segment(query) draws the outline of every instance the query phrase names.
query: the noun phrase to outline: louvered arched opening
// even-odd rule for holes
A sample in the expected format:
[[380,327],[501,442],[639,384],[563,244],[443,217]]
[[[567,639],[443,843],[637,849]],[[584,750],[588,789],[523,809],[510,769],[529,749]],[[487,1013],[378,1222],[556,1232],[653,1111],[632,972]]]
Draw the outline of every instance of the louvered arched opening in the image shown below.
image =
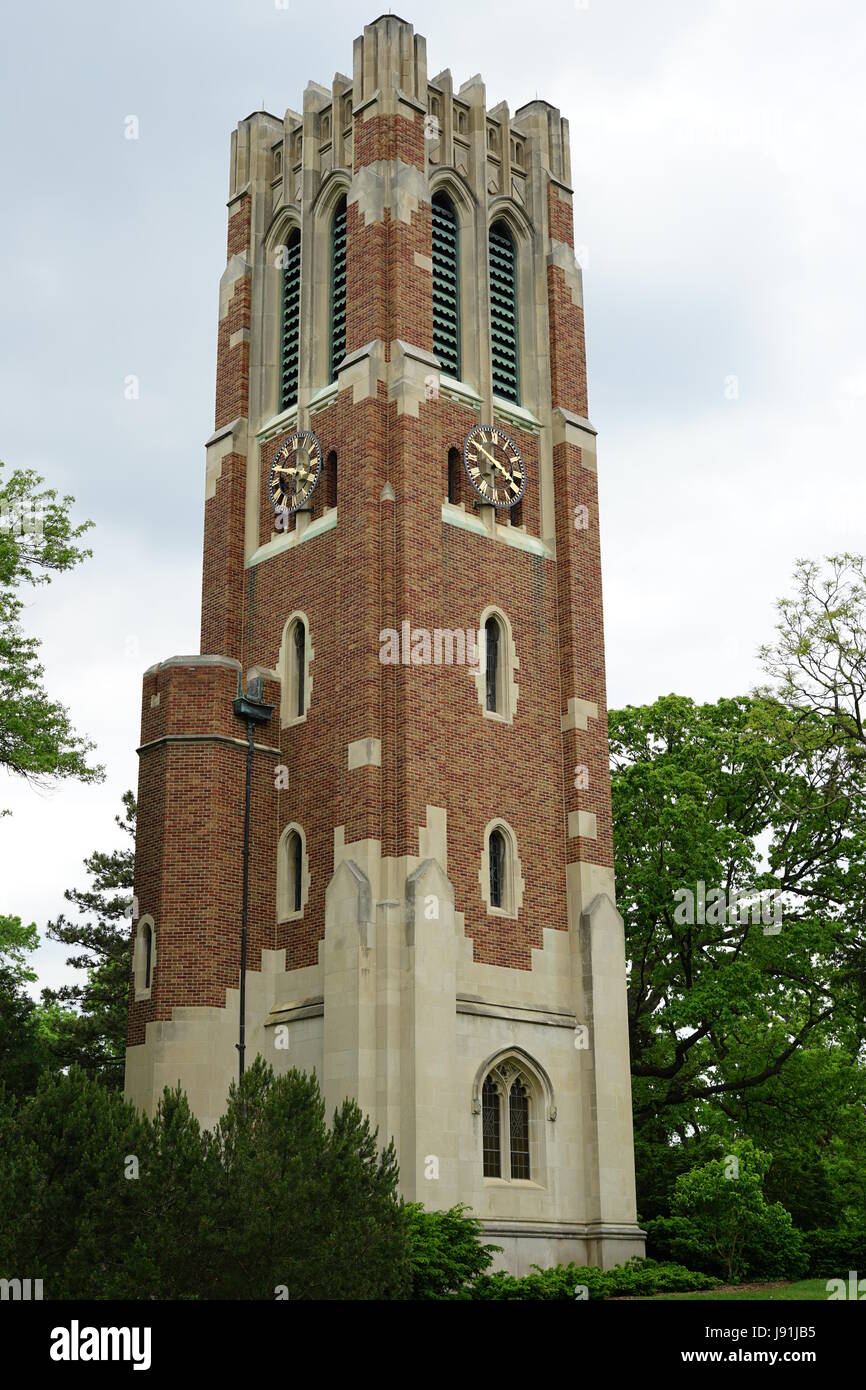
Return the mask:
[[515,243],[505,222],[499,221],[492,226],[489,233],[490,287],[491,303],[491,348],[493,387],[494,394],[519,404],[519,355],[517,301],[517,269]]
[[343,196],[336,206],[332,222],[331,251],[330,332],[330,381],[335,380],[337,369],[346,353],[346,198]]
[[282,286],[280,361],[280,410],[284,410],[297,403],[298,393],[299,351],[301,246],[300,231],[296,228],[291,233],[286,244]]
[[458,261],[458,224],[455,210],[449,198],[444,193],[435,193],[432,200],[433,317],[433,346],[443,371],[454,378],[460,378],[459,266]]

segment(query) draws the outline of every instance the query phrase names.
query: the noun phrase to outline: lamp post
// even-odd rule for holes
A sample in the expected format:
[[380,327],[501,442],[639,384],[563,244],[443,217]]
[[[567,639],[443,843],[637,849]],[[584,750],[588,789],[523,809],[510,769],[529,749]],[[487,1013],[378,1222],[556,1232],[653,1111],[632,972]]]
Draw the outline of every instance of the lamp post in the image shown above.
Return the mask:
[[236,1045],[239,1055],[239,1082],[243,1079],[245,1062],[245,1014],[249,868],[251,783],[255,725],[266,725],[271,719],[273,706],[262,703],[263,677],[256,677],[248,680],[246,695],[243,691],[241,675],[238,673],[238,693],[233,703],[233,710],[236,717],[247,722],[247,740],[243,856],[239,1023],[239,1039]]

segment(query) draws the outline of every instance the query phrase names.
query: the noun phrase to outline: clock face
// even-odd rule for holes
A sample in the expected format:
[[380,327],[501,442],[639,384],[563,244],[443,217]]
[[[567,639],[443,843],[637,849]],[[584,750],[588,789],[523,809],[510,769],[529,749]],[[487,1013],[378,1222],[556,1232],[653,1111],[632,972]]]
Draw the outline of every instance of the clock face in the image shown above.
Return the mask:
[[295,433],[283,442],[273,460],[268,477],[268,491],[274,511],[278,513],[294,513],[307,505],[318,482],[322,466],[322,449],[316,435],[310,431],[301,431]]
[[526,468],[519,451],[509,436],[496,426],[477,425],[468,433],[464,446],[464,464],[472,486],[482,501],[501,509],[511,508],[522,498],[526,484]]

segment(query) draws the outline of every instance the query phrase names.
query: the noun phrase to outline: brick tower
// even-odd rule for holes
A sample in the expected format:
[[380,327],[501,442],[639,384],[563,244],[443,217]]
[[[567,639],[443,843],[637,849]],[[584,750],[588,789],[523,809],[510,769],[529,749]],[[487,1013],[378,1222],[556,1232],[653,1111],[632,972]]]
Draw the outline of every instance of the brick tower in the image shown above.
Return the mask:
[[251,762],[249,906],[245,1012],[247,1054],[318,1073],[329,1110],[350,1094],[397,1145],[403,1193],[434,1208],[469,1203],[514,1272],[570,1259],[610,1265],[644,1249],[635,1209],[623,926],[614,904],[595,440],[587,409],[581,274],[574,257],[568,125],[546,101],[488,109],[480,76],[455,89],[448,69],[428,79],[424,39],[391,14],[375,20],[354,43],[353,74],[305,88],[302,113],[252,113],[232,135],[227,264],[220,285],[215,431],[207,441],[201,655],[171,658],[144,676],[127,1096],[151,1112],[164,1085],[182,1082],[202,1123],[215,1123],[237,1068],[247,727],[232,704],[258,678],[272,718],[256,727]]

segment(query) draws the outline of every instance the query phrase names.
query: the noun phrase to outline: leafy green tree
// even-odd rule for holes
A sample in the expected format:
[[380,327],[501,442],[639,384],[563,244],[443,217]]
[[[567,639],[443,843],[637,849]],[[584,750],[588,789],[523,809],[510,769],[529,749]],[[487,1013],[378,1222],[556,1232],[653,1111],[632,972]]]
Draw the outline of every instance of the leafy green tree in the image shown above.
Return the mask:
[[36,1004],[26,989],[37,977],[25,958],[40,944],[35,924],[23,925],[20,918],[0,915],[0,1089],[5,1088],[12,1095],[23,1096],[35,1089],[41,1071],[51,1063],[55,1043],[62,1023],[61,1010],[56,1006]]
[[65,985],[55,991],[43,991],[44,1004],[64,1006],[54,1050],[59,1065],[75,1063],[110,1086],[122,1087],[123,1083],[131,950],[131,924],[136,806],[132,791],[127,791],[122,798],[124,811],[114,819],[131,843],[111,852],[96,851],[83,862],[92,882],[88,889],[68,889],[63,896],[77,909],[77,918],[71,920],[62,914],[47,925],[48,937],[80,950],[65,962],[75,969],[88,971],[85,982]]
[[772,1158],[745,1139],[732,1142],[727,1153],[678,1176],[671,1202],[671,1219],[649,1222],[649,1235],[655,1252],[683,1259],[688,1265],[724,1275],[730,1281],[746,1278],[795,1278],[806,1270],[806,1258],[802,1235],[795,1229],[789,1212],[779,1203],[767,1203],[762,1185]]
[[44,670],[39,661],[39,641],[24,634],[20,621],[23,605],[21,588],[50,582],[52,575],[70,570],[92,553],[78,543],[92,524],[88,520],[76,526],[69,520],[73,499],[42,486],[44,480],[32,470],[16,470],[5,476],[0,462],[0,768],[39,784],[72,777],[88,783],[102,778],[102,769],[88,761],[94,745],[74,732],[65,706],[50,699],[43,685]]
[[760,655],[772,689],[788,707],[820,715],[832,739],[856,750],[861,759],[866,751],[866,555],[845,553],[827,557],[823,563],[806,559],[798,561],[794,571],[795,595],[781,599],[777,606],[779,617],[775,641],[762,647]]
[[[644,1218],[660,1215],[676,1176],[709,1156],[706,1144],[715,1134],[741,1134],[744,1106],[755,1117],[762,1105],[793,1102],[793,1093],[776,1083],[805,1047],[837,1049],[841,1065],[855,1066],[864,1036],[866,809],[861,777],[845,751],[828,741],[820,716],[791,709],[768,697],[728,699],[704,706],[670,695],[645,708],[629,707],[610,715],[617,897],[625,922],[629,969],[628,998],[640,1211]],[[776,892],[783,921],[756,921],[739,894]],[[718,901],[698,911],[699,883]],[[692,919],[682,912],[684,892],[692,898]],[[819,1134],[810,1134],[815,1166]]]
[[465,1205],[459,1204],[445,1211],[426,1211],[420,1202],[407,1205],[411,1246],[412,1300],[444,1299],[466,1288],[480,1275],[486,1273],[500,1247],[482,1242],[482,1228],[479,1220],[468,1215]]

